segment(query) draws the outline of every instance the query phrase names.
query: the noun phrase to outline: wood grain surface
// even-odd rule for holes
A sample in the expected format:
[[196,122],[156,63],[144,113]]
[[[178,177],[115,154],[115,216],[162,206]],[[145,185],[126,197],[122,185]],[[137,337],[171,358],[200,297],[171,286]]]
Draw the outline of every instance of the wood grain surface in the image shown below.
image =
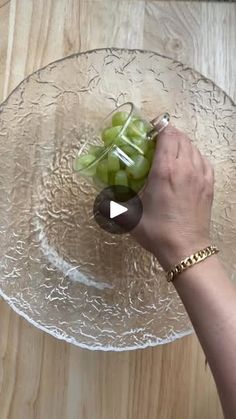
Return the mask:
[[[39,331],[15,314],[2,300],[0,306],[0,419],[222,419],[223,417],[214,382],[197,339],[194,335],[164,346],[139,351],[120,353],[96,353],[80,349],[59,341]],[[108,46],[149,49],[175,58],[193,67],[212,79],[236,100],[235,70],[236,52],[236,3],[146,1],[142,0],[0,0],[0,100],[4,99],[13,88],[28,74],[52,61],[75,52]]]

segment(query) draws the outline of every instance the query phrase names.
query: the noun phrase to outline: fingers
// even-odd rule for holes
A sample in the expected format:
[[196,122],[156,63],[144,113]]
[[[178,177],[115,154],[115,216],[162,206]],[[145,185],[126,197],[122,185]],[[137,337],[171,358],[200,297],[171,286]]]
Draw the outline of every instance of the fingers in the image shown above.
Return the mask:
[[168,124],[168,127],[159,134],[157,141],[156,152],[154,158],[154,164],[163,160],[163,157],[169,161],[178,158],[183,159],[187,159],[192,160],[192,156],[193,152],[191,142],[187,135],[183,133],[174,127]]
[[181,161],[187,160],[188,162],[192,162],[193,158],[193,148],[192,144],[190,140],[187,136],[186,134],[182,134],[181,132],[181,136],[179,142],[179,146],[178,159]]
[[163,160],[163,156],[168,157],[173,159],[177,159],[176,158],[178,154],[179,144],[180,133],[177,129],[170,125],[168,125],[158,136],[156,148],[156,150],[153,163]]
[[186,135],[169,124],[168,127],[164,130],[158,135],[155,153],[151,170],[150,169],[149,180],[155,179],[157,175],[158,176],[165,179],[178,160],[180,158],[184,159],[186,154],[190,160],[191,152],[191,144]]
[[210,162],[209,161],[205,156],[202,156],[202,158],[204,169],[204,177],[208,183],[213,184],[214,184],[214,169]]
[[195,145],[192,145],[192,162],[195,169],[200,176],[200,173],[203,177],[205,170],[205,166],[204,162],[203,157],[198,149]]
[[153,166],[154,170],[161,166],[170,166],[174,159],[185,166],[188,161],[193,166],[199,175],[202,174],[210,183],[214,176],[212,167],[208,161],[200,152],[196,146],[192,144],[188,136],[169,124],[167,128],[160,133],[157,140],[156,150],[153,162]]

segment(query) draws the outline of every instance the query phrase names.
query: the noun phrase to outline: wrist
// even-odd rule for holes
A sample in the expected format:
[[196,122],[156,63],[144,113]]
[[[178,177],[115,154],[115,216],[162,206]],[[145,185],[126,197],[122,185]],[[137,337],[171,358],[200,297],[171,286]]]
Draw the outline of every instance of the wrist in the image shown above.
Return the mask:
[[160,249],[156,252],[154,254],[165,271],[167,271],[172,268],[182,260],[198,251],[203,249],[211,244],[211,239],[201,239],[188,241],[176,241],[175,243],[167,244]]

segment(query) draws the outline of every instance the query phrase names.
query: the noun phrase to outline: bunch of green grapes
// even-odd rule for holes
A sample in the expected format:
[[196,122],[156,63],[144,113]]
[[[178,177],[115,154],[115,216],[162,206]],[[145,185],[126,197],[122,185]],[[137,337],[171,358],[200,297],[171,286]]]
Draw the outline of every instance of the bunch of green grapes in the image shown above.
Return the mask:
[[[74,164],[74,169],[84,175],[92,177],[95,184],[100,187],[115,185],[128,186],[137,193],[144,185],[151,166],[155,149],[155,141],[147,139],[147,135],[151,128],[150,124],[146,123],[137,116],[133,116],[127,127],[124,126],[129,116],[127,112],[116,112],[112,118],[112,125],[103,131],[101,136],[104,146],[91,146],[87,154],[76,158]],[[106,152],[107,148],[110,151]]]

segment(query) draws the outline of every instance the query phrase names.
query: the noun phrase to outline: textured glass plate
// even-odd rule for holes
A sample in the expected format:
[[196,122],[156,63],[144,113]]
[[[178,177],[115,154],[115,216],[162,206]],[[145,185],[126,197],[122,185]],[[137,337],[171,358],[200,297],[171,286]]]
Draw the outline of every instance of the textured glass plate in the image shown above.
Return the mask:
[[87,138],[94,142],[94,126],[117,105],[127,101],[133,101],[146,117],[151,119],[163,111],[169,111],[173,124],[187,132],[193,141],[214,164],[216,181],[212,226],[213,241],[221,248],[221,257],[231,278],[235,280],[236,245],[236,150],[235,127],[236,113],[235,106],[231,99],[212,82],[193,70],[173,60],[151,52],[134,50],[103,49],[74,55],[53,63],[31,75],[18,86],[0,108],[0,279],[1,294],[16,311],[38,327],[59,338],[90,349],[114,350],[135,349],[168,342],[190,333],[192,329],[184,309],[172,285],[168,285],[162,270],[152,256],[140,248],[128,235],[112,236],[100,229],[93,220],[92,211],[93,201],[96,194],[92,186],[72,172],[72,162],[78,150]]

